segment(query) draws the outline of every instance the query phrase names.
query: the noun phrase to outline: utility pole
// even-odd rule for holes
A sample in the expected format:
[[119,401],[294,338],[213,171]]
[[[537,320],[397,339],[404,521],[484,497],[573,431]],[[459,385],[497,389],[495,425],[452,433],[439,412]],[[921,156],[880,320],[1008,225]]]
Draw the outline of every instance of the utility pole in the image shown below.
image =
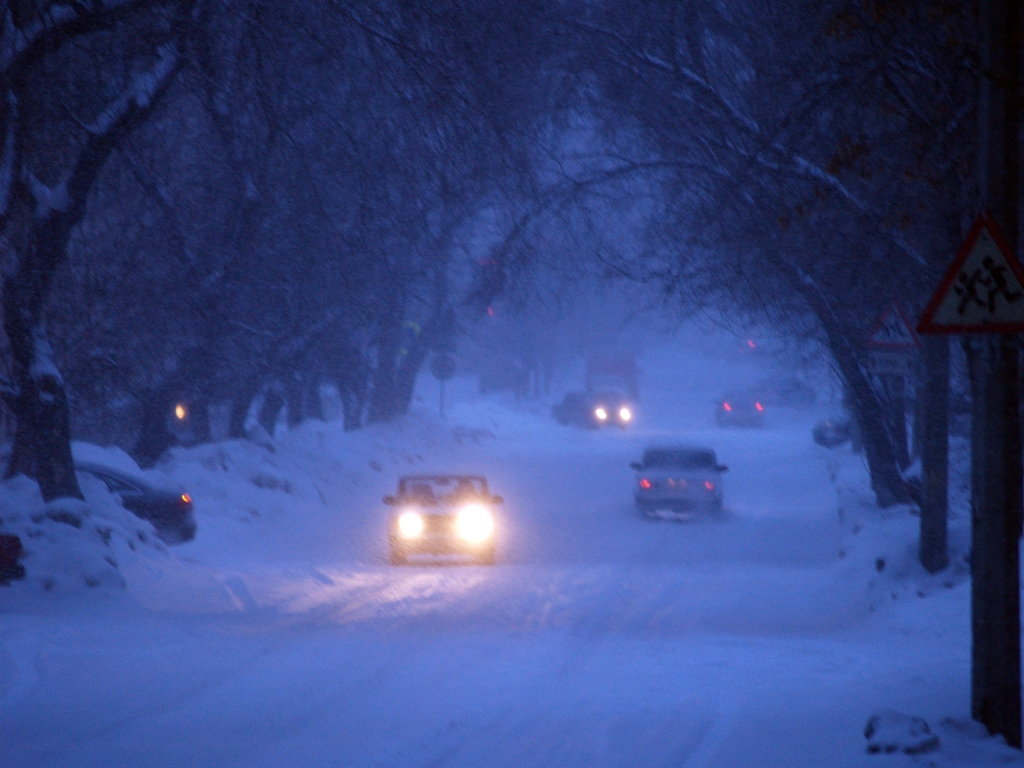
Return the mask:
[[1021,0],[979,0],[979,17],[978,182],[981,213],[922,317],[918,330],[925,333],[962,333],[970,367],[972,403],[971,446],[971,607],[972,649],[971,716],[1019,750],[1022,744],[1020,588],[1020,535],[1024,502],[1020,410],[1019,334],[1024,333],[1024,269],[1016,255],[1018,244],[1019,127]]
[[[992,734],[1002,734],[1010,745],[1021,749],[1021,696],[1019,546],[1022,505],[1022,459],[1020,435],[1018,346],[1015,334],[984,334],[974,340],[971,371],[973,396],[972,459],[972,717],[983,723]],[[1014,254],[1018,247],[1020,8],[1020,0],[982,0],[980,7],[980,65],[978,176],[982,209],[990,213]]]

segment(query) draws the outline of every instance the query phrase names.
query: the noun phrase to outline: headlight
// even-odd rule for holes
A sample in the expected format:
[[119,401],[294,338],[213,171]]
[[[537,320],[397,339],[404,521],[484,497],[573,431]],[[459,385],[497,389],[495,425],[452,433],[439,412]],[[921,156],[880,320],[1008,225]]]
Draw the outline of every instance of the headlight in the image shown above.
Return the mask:
[[597,419],[601,421],[606,420],[608,415],[606,410],[602,406],[595,409],[594,413]]
[[477,543],[484,541],[493,534],[494,526],[493,517],[488,509],[481,504],[470,504],[463,507],[458,513],[456,525],[460,537],[470,542]]
[[422,515],[414,511],[410,510],[402,513],[398,519],[398,528],[400,535],[404,538],[411,539],[419,537],[422,533],[424,529],[424,521]]
[[632,417],[632,413],[628,407],[622,407],[619,411],[619,416],[622,421],[630,421]]

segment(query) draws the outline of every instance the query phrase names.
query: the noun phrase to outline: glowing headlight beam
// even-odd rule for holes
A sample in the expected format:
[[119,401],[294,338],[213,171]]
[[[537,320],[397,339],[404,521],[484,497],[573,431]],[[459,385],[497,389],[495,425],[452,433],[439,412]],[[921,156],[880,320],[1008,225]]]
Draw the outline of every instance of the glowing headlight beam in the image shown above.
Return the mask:
[[403,538],[411,539],[419,537],[423,533],[424,527],[424,521],[422,515],[414,511],[410,510],[402,513],[398,519],[398,528],[399,532]]
[[487,508],[479,504],[470,504],[461,508],[457,516],[456,527],[461,538],[472,543],[481,543],[490,537],[494,530],[494,523],[492,515]]
[[607,419],[608,415],[606,410],[602,406],[595,409],[594,413],[597,419],[603,421]]
[[632,417],[632,413],[628,407],[622,407],[619,411],[619,416],[621,420],[626,422],[630,421]]

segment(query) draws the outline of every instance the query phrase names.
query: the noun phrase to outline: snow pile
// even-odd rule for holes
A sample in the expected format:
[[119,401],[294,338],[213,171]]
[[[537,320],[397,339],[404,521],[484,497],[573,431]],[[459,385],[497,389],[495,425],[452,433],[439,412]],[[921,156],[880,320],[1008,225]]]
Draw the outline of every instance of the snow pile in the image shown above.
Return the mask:
[[969,520],[957,508],[955,499],[951,497],[948,541],[949,565],[937,574],[929,574],[919,562],[920,521],[918,508],[913,505],[899,505],[885,509],[878,508],[870,489],[862,458],[845,447],[828,452],[827,463],[837,496],[837,510],[841,532],[839,557],[845,562],[837,571],[837,578],[844,582],[856,581],[863,584],[869,612],[874,612],[885,604],[912,597],[924,598],[941,591],[955,589],[965,584],[969,577],[968,555],[970,540]]
[[86,500],[58,499],[46,504],[41,497],[37,483],[21,475],[0,484],[0,533],[19,535],[24,548],[21,562],[26,570],[25,579],[11,583],[16,592],[73,594],[99,588],[120,590],[127,586],[119,564],[128,559],[169,558],[166,547],[158,538],[153,526],[125,509],[100,481],[89,476],[80,475],[80,484]]
[[872,716],[868,721],[864,733],[868,743],[867,750],[871,753],[889,753],[901,752],[905,754],[920,754],[933,751],[939,748],[939,739],[930,729],[926,721],[918,717],[913,717],[887,710]]

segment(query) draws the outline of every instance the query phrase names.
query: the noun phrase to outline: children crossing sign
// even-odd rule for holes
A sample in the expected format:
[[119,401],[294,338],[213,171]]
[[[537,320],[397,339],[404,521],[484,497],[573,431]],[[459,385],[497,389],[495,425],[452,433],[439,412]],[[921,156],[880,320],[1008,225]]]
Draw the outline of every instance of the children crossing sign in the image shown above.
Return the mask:
[[872,347],[882,349],[915,351],[918,347],[919,342],[911,326],[910,322],[897,302],[893,299],[880,315],[868,339],[868,345]]
[[897,302],[893,299],[879,316],[866,342],[870,367],[874,373],[903,376],[909,374],[913,368],[914,354],[919,346],[919,342],[910,322]]
[[923,314],[916,330],[922,333],[1024,333],[1024,271],[990,214],[984,213],[977,218],[964,243]]

